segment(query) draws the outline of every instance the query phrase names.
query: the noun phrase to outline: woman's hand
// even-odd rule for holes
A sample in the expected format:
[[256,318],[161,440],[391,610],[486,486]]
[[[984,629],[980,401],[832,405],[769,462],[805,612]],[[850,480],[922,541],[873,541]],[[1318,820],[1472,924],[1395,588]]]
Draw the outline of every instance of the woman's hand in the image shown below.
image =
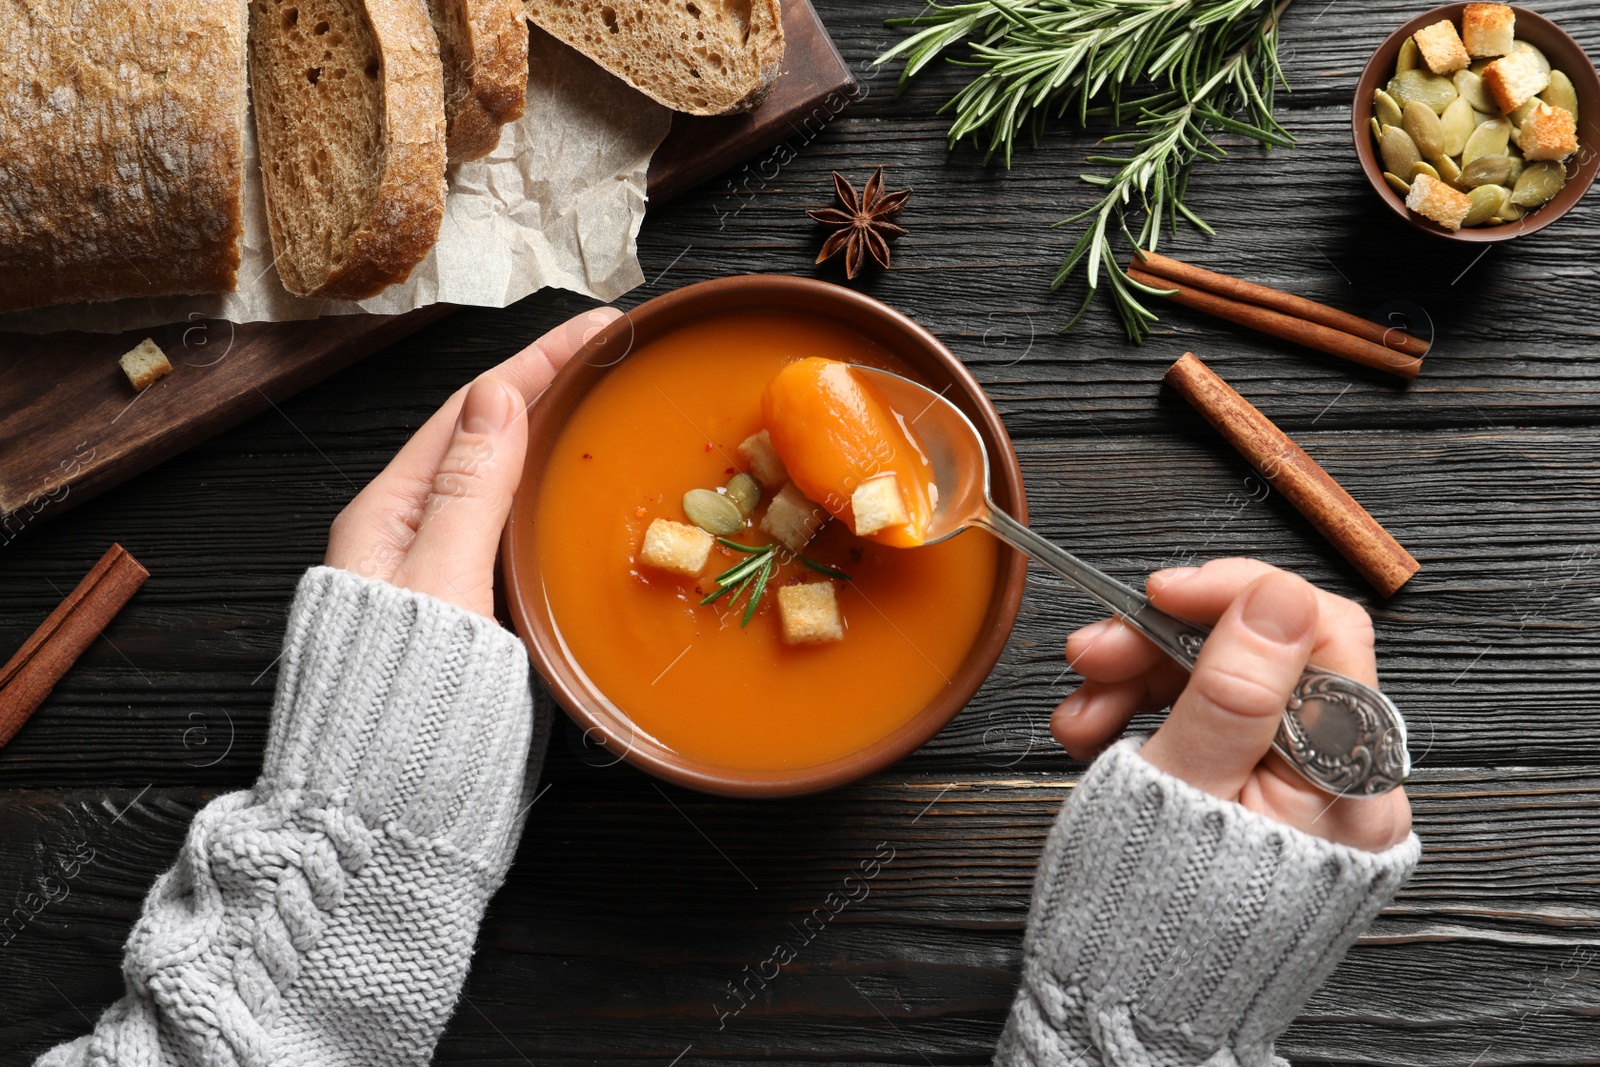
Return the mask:
[[621,313],[604,306],[574,317],[456,392],[413,436],[386,468],[347,505],[331,526],[325,564],[442,599],[487,616],[493,613],[494,560],[513,494],[521,475],[527,444],[527,410],[581,346]]
[[1355,602],[1319,590],[1301,578],[1254,559],[1220,559],[1200,567],[1160,571],[1150,576],[1146,589],[1154,606],[1181,619],[1213,627],[1191,675],[1119,619],[1102,620],[1072,634],[1066,648],[1068,663],[1085,678],[1084,684],[1054,711],[1052,734],[1073,756],[1087,760],[1111,743],[1137,712],[1173,707],[1169,717],[1139,752],[1148,762],[1204,791],[1305,832],[1362,849],[1380,851],[1405,840],[1410,831],[1410,805],[1400,788],[1376,798],[1331,797],[1304,781],[1270,746],[1287,700],[1308,661],[1377,686],[1373,627],[1367,613]]

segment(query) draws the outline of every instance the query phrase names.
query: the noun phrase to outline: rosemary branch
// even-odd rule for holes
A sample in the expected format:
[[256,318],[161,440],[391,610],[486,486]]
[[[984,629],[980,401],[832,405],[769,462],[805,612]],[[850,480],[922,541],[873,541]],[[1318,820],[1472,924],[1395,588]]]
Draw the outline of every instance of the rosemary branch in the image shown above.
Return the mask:
[[[1127,146],[1124,154],[1090,156],[1089,162],[1115,168],[1112,173],[1079,175],[1102,193],[1093,205],[1056,225],[1069,226],[1091,220],[1052,281],[1056,289],[1082,269],[1089,291],[1067,330],[1085,313],[1105,270],[1114,306],[1131,341],[1142,342],[1155,318],[1138,296],[1163,292],[1129,281],[1117,263],[1114,240],[1118,231],[1137,248],[1156,249],[1165,222],[1175,229],[1181,217],[1209,234],[1214,230],[1183,203],[1193,163],[1226,155],[1214,137],[1220,132],[1245,136],[1265,146],[1291,146],[1295,140],[1274,118],[1274,93],[1283,80],[1277,57],[1278,21],[1291,0],[1283,0],[1263,15],[1266,0],[980,0],[950,5],[932,4],[930,13],[888,22],[916,31],[876,59],[880,65],[904,56],[901,87],[947,49],[968,39],[968,56],[952,62],[978,71],[940,110],[955,112],[949,135],[952,145],[968,137],[985,144],[986,160],[1000,152],[1009,167],[1017,135],[1026,131],[1035,144],[1050,119],[1071,116],[1081,125],[1096,117],[1130,128],[1108,135],[1103,143]],[[1128,213],[1136,208],[1143,215],[1136,238],[1129,228]]]
[[[729,592],[733,594],[728,603],[730,610],[747,590],[750,594],[740,623],[741,628],[749,623],[778,564],[778,545],[751,546],[739,543],[724,537],[716,537],[717,542],[726,547],[746,554],[747,558],[715,577],[718,588],[699,601],[702,606],[711,604]],[[849,574],[797,554],[796,559],[808,568],[836,579],[850,581]]]

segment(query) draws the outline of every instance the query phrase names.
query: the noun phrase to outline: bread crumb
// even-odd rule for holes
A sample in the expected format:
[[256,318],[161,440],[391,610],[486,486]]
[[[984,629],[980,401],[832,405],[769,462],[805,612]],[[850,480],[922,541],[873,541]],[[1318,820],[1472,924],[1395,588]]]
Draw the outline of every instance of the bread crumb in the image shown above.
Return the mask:
[[1471,197],[1456,190],[1443,181],[1426,174],[1418,174],[1405,201],[1408,209],[1423,215],[1450,231],[1458,230],[1472,206]]
[[779,587],[777,599],[785,643],[792,644],[814,644],[841,641],[844,635],[834,587],[830,581]]
[[1552,106],[1541,101],[1526,116],[1519,130],[1518,145],[1527,161],[1563,160],[1578,149],[1575,118],[1565,109]]
[[861,484],[852,495],[852,510],[854,521],[854,532],[859,536],[868,536],[884,529],[904,525],[911,520],[897,477],[890,473],[869,479]]
[[738,450],[749,462],[753,476],[766,488],[772,489],[784,485],[789,479],[785,465],[771,442],[769,432],[765,429],[747,438],[738,446]]
[[657,517],[648,527],[639,556],[641,562],[660,569],[690,577],[698,576],[704,568],[714,543],[712,535],[697,527]]
[[150,338],[146,338],[137,346],[119,358],[119,365],[136,391],[142,391],[172,371],[172,365],[160,347]]
[[1461,36],[1468,53],[1475,57],[1500,56],[1510,53],[1514,46],[1515,13],[1509,5],[1490,3],[1467,3],[1463,11]]
[[768,505],[759,528],[794,553],[801,552],[829,517],[825,510],[805,497],[791,481],[784,486]]
[[1545,89],[1549,83],[1549,73],[1543,69],[1537,54],[1527,51],[1515,51],[1489,64],[1482,73],[1482,79],[1502,112],[1508,114]]
[[1458,33],[1454,23],[1446,19],[1414,32],[1413,37],[1429,69],[1436,74],[1448,74],[1471,65],[1471,58]]

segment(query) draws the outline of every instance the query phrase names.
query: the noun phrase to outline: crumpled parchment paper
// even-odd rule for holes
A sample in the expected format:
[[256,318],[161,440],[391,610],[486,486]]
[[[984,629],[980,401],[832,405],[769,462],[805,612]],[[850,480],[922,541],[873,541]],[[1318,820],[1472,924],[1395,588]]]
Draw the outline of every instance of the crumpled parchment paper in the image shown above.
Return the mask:
[[247,124],[244,238],[238,292],[72,304],[0,315],[0,331],[43,333],[64,330],[119,332],[174,322],[201,320],[278,321],[351,313],[398,314],[437,302],[502,308],[546,286],[558,287],[603,300],[612,300],[644,281],[636,256],[636,236],[645,211],[646,175],[651,156],[669,129],[671,112],[598,67],[581,54],[535,29],[530,40],[530,76],[525,116],[503,128],[500,143],[488,157],[450,167],[445,214],[438,244],[406,281],[362,302],[298,298],[283,289],[274,268],[252,122]]

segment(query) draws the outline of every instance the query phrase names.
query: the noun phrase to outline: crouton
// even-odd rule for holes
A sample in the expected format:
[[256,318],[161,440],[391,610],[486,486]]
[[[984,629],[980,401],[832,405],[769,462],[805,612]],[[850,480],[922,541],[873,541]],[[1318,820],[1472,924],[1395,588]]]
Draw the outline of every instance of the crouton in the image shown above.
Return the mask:
[[171,371],[172,366],[161,348],[150,338],[146,338],[136,347],[119,358],[120,367],[136,391],[142,391]]
[[690,577],[698,576],[704,568],[714,543],[712,535],[697,527],[657,517],[648,527],[639,556],[641,562],[660,569]]
[[785,643],[792,644],[815,644],[843,640],[844,634],[833,583],[820,582],[780,587],[777,592],[777,601]]
[[750,464],[752,474],[765,487],[770,489],[784,485],[789,479],[785,464],[772,444],[768,431],[764,429],[747,438],[738,446],[738,450]]
[[1450,231],[1459,230],[1462,222],[1473,206],[1469,195],[1456,190],[1444,182],[1424,173],[1416,175],[1405,201],[1408,208],[1430,219]]
[[852,495],[852,509],[854,520],[854,532],[859,536],[867,536],[887,528],[903,525],[911,521],[897,477],[892,472],[869,479],[858,486]]
[[1470,66],[1471,58],[1463,44],[1454,24],[1447,18],[1415,32],[1413,37],[1428,68],[1435,74],[1447,74]]
[[1513,50],[1515,16],[1512,7],[1503,4],[1483,3],[1468,3],[1463,10],[1461,36],[1464,46],[1471,56],[1478,57],[1507,55]]
[[770,502],[760,524],[761,529],[795,554],[801,552],[828,518],[828,512],[805,497],[792,482],[785,484]]
[[1576,122],[1572,114],[1564,109],[1540,102],[1526,116],[1521,126],[1517,144],[1528,161],[1561,160],[1577,151]]
[[1511,54],[1523,52],[1529,53],[1535,64],[1542,72],[1549,74],[1553,68],[1548,58],[1544,52],[1526,40],[1516,40]]
[[1542,68],[1537,55],[1528,51],[1515,51],[1490,63],[1483,71],[1482,78],[1497,105],[1503,113],[1510,113],[1549,86],[1549,73]]

